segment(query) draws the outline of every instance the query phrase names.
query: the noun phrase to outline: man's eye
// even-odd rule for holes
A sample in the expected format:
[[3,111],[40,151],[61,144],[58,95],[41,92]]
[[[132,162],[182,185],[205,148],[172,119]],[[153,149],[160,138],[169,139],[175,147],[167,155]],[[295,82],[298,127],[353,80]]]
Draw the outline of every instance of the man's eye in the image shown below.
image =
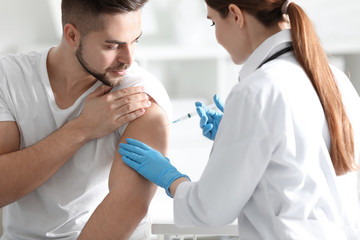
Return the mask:
[[108,49],[113,50],[114,50],[118,49],[118,45],[110,45],[109,44]]

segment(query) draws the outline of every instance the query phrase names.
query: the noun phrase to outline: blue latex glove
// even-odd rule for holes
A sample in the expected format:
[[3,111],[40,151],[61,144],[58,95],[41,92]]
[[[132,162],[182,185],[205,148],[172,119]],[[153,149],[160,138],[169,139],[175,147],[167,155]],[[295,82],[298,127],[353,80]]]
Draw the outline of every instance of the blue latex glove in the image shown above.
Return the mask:
[[209,109],[205,109],[205,105],[199,102],[195,102],[196,108],[196,110],[200,118],[200,127],[203,131],[203,135],[211,140],[214,140],[217,133],[218,127],[222,118],[223,114],[224,106],[217,95],[214,95],[213,99],[217,107],[221,112],[219,112]]
[[189,177],[177,171],[177,169],[173,166],[171,164],[168,158],[164,157],[161,153],[155,150],[143,143],[134,139],[128,138],[126,140],[128,144],[120,143],[119,147],[119,152],[122,156],[122,160],[130,167],[132,168],[147,179],[161,187],[165,189],[168,196],[173,197],[169,190],[170,185],[177,179],[181,177],[185,177],[189,179]]

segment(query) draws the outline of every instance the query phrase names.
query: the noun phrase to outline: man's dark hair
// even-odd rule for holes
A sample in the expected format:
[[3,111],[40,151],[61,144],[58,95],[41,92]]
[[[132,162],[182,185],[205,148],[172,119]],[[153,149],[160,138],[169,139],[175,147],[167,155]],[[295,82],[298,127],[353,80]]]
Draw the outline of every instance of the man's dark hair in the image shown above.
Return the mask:
[[114,14],[125,13],[139,10],[148,0],[62,0],[61,8],[62,10],[62,21],[63,27],[68,23],[72,24],[79,30],[82,35],[86,35],[87,33],[101,29],[103,25],[102,24],[101,15],[106,14]]

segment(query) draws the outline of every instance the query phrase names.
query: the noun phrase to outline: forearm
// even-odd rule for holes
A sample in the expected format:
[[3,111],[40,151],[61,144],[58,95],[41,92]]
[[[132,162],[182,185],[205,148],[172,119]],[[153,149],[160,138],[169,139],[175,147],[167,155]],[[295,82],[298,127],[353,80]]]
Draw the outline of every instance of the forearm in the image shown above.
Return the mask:
[[102,239],[106,240],[115,239],[117,240],[128,239],[132,234],[146,214],[151,201],[156,191],[156,186],[135,172],[124,164],[121,160],[119,154],[116,154],[110,174],[109,179],[109,193],[97,208],[83,229],[79,238],[80,239]]
[[67,160],[71,158],[76,151],[87,141],[85,134],[78,130],[77,123],[74,121],[67,124],[52,134],[35,144],[25,149],[9,153],[3,154],[0,157],[0,208],[17,200],[31,192],[42,184],[53,175]]
[[[110,240],[112,239],[117,240],[128,240],[131,236],[141,221],[146,216],[150,202],[145,200],[143,196],[137,197],[131,194],[126,194],[114,191],[109,193],[103,201],[97,208],[85,226],[78,239],[81,240],[95,240],[99,239]],[[156,187],[152,186],[151,195],[154,194]]]

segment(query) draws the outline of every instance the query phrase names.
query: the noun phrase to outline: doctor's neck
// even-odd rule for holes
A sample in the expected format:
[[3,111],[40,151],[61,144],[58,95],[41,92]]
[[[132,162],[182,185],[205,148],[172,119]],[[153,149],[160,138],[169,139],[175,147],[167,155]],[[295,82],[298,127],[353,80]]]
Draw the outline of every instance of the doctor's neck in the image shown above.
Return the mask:
[[251,47],[253,51],[267,39],[277,33],[283,30],[288,29],[290,28],[290,24],[286,21],[284,20],[270,26],[266,26],[255,17],[251,14],[246,14],[246,18],[248,26],[248,31],[247,31],[249,36]]

